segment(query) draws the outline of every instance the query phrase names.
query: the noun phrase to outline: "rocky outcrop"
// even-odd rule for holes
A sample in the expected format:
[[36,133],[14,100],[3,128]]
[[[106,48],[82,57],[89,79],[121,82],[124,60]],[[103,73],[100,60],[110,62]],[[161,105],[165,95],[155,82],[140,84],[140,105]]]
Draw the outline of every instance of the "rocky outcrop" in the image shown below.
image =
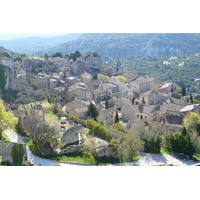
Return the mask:
[[34,56],[36,57],[28,57],[24,58],[23,63],[23,68],[26,72],[31,73],[38,74],[36,73],[43,72],[47,72],[49,68],[49,64],[47,60],[43,58],[38,57]]
[[62,138],[61,139],[62,143],[65,144],[69,145],[72,144],[77,143],[82,139],[81,135],[82,137],[82,126],[80,125],[75,125],[71,127],[66,130]]
[[60,72],[60,69],[64,67],[70,66],[70,62],[69,59],[68,59],[57,57],[53,58],[49,58],[49,61],[50,65],[49,70],[55,72]]
[[0,58],[3,57],[13,57],[14,53],[12,51],[8,50],[2,46],[0,46]]
[[79,75],[84,72],[86,72],[91,73],[95,71],[99,71],[104,68],[103,62],[101,58],[97,53],[93,52],[90,52],[86,54],[78,58],[77,58],[75,62],[71,64],[70,69],[71,75]]
[[141,50],[141,54],[144,56],[155,56],[155,57],[159,56],[174,55],[178,55],[183,54],[183,51],[180,49],[176,49],[169,47],[164,48],[160,47],[161,48],[144,48]]

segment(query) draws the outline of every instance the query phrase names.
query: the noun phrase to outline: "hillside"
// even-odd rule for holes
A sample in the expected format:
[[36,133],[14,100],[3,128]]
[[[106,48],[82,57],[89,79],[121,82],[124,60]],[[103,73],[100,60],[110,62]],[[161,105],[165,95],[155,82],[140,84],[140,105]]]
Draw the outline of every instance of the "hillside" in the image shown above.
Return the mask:
[[84,54],[90,51],[95,51],[101,56],[104,61],[110,61],[125,58],[129,56],[134,56],[140,55],[147,56],[155,56],[178,55],[188,53],[200,52],[200,34],[193,34],[175,33],[171,34],[157,33],[150,33],[152,34],[145,33],[139,34],[141,33],[89,33],[81,35],[76,41],[71,41],[54,47],[47,50],[38,52],[38,54],[43,55],[46,53],[51,54],[56,52],[60,52],[64,54],[69,54],[77,50]]
[[80,35],[80,33],[75,34],[71,33],[71,34],[58,35],[54,36],[53,34],[7,34],[9,35],[4,34],[0,34],[0,46],[4,46],[6,48],[11,50],[15,52],[24,53],[27,55],[32,55],[36,53],[34,52],[40,51],[43,49],[47,49],[49,48],[68,41],[76,40]]
[[176,56],[151,57],[138,57],[134,56],[125,58],[121,60],[124,66],[126,71],[132,71],[142,76],[147,75],[151,75],[151,76],[156,78],[157,79],[161,82],[170,80],[173,81],[182,87],[190,88],[190,91],[200,93],[199,79],[200,77],[200,54],[196,53],[194,54],[184,54]]

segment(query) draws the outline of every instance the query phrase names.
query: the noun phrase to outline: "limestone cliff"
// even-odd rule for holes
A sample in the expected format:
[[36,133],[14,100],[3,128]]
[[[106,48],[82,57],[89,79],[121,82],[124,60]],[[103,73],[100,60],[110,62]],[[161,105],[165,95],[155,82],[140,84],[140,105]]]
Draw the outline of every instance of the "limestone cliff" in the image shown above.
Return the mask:
[[23,68],[26,72],[30,73],[34,73],[36,74],[40,72],[47,72],[49,68],[49,64],[47,60],[43,58],[38,57],[34,56],[36,57],[28,57],[24,58],[23,63]]
[[87,72],[92,73],[96,71],[99,71],[104,68],[102,59],[101,58],[97,53],[93,52],[90,52],[86,54],[81,56],[82,57],[77,58],[75,62],[71,64],[70,69],[70,73],[73,75],[79,75],[84,72]]

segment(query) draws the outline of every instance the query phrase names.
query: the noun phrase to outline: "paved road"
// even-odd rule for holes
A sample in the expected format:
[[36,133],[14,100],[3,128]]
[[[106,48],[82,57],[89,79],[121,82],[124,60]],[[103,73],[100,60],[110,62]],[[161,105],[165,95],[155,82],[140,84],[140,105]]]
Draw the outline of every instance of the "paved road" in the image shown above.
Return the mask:
[[[141,153],[140,156],[140,160],[138,161],[127,163],[122,163],[111,165],[112,166],[154,166],[162,164],[172,164],[176,166],[192,166],[197,164],[197,162],[191,160],[187,161],[175,158],[173,156],[165,154],[155,154],[145,153]],[[27,153],[28,161],[32,164],[38,166],[51,166],[57,164],[58,164],[62,166],[84,166],[82,165],[65,163],[62,163],[56,162],[52,160],[41,158],[32,154],[32,153],[27,146]],[[13,142],[21,143],[24,144],[24,141],[22,139],[22,137],[12,130],[6,130],[5,133],[10,139]],[[84,165],[87,166],[89,165]]]
[[186,161],[179,159],[176,158],[171,155],[163,154],[155,154],[145,153],[141,153],[140,156],[140,160],[133,162],[127,163],[113,164],[116,166],[153,166],[167,164],[172,164],[176,166],[192,166],[198,163],[192,160]]
[[[74,166],[76,165],[65,163],[59,163],[49,159],[39,158],[41,157],[36,156],[33,154],[32,153],[26,145],[27,153],[27,157],[29,162],[35,166],[51,166],[57,164],[61,165],[62,166]],[[14,131],[10,129],[3,132],[5,132],[5,133],[9,138],[12,142],[20,143],[25,144],[24,141],[23,141],[21,136],[19,135]]]

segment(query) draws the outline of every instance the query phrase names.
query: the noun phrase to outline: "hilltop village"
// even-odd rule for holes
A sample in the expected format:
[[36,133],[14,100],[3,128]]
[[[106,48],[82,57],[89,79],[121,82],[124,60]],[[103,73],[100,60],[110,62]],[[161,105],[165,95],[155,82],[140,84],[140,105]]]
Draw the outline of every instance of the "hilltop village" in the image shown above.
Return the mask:
[[[147,124],[156,124],[158,135],[169,133],[180,133],[183,129],[183,121],[191,112],[199,114],[200,110],[199,104],[194,104],[189,101],[189,93],[187,93],[179,99],[173,97],[181,92],[179,85],[171,81],[160,83],[154,78],[149,76],[141,76],[132,72],[124,72],[124,68],[119,59],[113,67],[104,64],[100,56],[95,52],[90,52],[84,55],[80,55],[74,60],[68,56],[62,56],[58,55],[42,57],[30,57],[25,56],[19,59],[14,58],[14,53],[1,47],[0,52],[0,65],[4,72],[5,76],[4,88],[1,95],[5,100],[5,105],[7,110],[13,113],[18,120],[18,124],[22,126],[24,121],[33,117],[37,122],[42,121],[53,122],[45,115],[46,109],[43,102],[46,101],[53,106],[53,111],[57,117],[54,122],[57,126],[59,131],[59,140],[63,145],[56,148],[56,155],[67,155],[67,153],[78,153],[85,142],[87,148],[91,142],[91,135],[88,136],[87,130],[95,136],[96,148],[93,157],[115,157],[120,153],[113,150],[113,146],[110,144],[111,140],[109,134],[100,134],[101,130],[90,128],[90,126],[99,124],[110,131],[109,127],[116,127],[117,123],[123,130],[126,133],[137,125],[144,122]],[[140,152],[146,151],[144,144],[145,139],[135,150],[132,156]],[[12,161],[10,149],[7,154],[2,156],[3,161]],[[98,114],[95,116],[88,110],[93,104]],[[0,148],[8,148],[2,141]],[[43,154],[51,155],[43,150]],[[88,152],[93,153],[90,148]],[[0,149],[3,153],[5,150]]]

